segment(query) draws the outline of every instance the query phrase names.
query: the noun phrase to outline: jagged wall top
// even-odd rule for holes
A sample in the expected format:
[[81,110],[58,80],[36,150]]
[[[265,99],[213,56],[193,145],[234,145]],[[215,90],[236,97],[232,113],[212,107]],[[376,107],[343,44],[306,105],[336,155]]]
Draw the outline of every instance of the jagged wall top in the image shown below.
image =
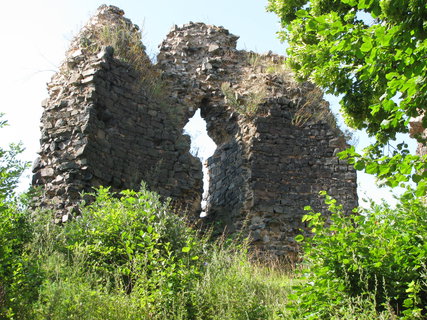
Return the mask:
[[296,123],[326,121],[331,124],[335,124],[335,119],[329,109],[328,103],[323,100],[323,93],[311,83],[307,82],[300,84],[295,82],[292,76],[292,72],[284,65],[284,57],[272,53],[260,54],[235,49],[238,37],[232,34],[226,28],[191,22],[181,27],[174,26],[160,46],[160,52],[157,59],[158,65],[163,72],[163,78],[168,81],[172,92],[183,105],[190,106],[186,118],[190,118],[199,106],[205,119],[217,120],[207,122],[209,134],[219,146],[233,129],[228,124],[230,117],[244,118],[264,116],[268,117],[272,110],[269,106],[275,100],[291,101],[296,110]]
[[114,25],[125,25],[130,30],[137,32],[139,31],[139,27],[131,22],[132,21],[124,16],[124,11],[116,6],[108,5],[101,5],[96,12],[82,28],[78,34],[74,37],[66,54],[67,57],[73,54],[77,50],[85,49],[88,47],[88,43],[84,41],[97,41],[95,32],[107,26]]

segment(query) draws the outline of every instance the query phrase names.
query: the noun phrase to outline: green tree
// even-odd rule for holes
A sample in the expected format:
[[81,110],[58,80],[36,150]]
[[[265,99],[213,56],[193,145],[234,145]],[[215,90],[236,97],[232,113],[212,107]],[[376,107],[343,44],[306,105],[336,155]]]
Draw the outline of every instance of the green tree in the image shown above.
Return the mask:
[[[18,156],[22,153],[23,149],[22,144],[10,144],[8,149],[0,148],[0,211],[5,209],[7,203],[11,198],[17,185],[19,179],[24,170],[28,167],[28,163],[18,159]],[[0,113],[0,128],[7,126],[7,121],[1,119],[4,114]]]
[[[390,142],[396,138],[396,133],[407,133],[410,118],[423,115],[422,124],[427,128],[427,62],[427,1],[420,0],[269,0],[268,10],[276,13],[280,19],[283,29],[278,33],[281,39],[288,42],[289,62],[299,80],[312,80],[327,92],[336,95],[342,95],[341,110],[348,125],[356,129],[365,129],[369,135],[376,138],[376,142],[365,150],[362,156],[349,149],[345,155],[356,164],[356,168],[375,174],[389,185],[393,187],[411,179],[418,184],[418,193],[424,195],[426,172],[420,173],[427,167],[425,159],[410,154],[405,142],[390,148]],[[419,135],[418,140],[423,141]]]
[[[10,144],[8,149],[0,148],[0,318],[5,317],[13,317],[14,311],[19,310],[23,314],[23,307],[20,298],[15,298],[19,291],[21,297],[27,293],[21,292],[28,282],[26,277],[31,277],[28,266],[28,262],[23,255],[25,244],[29,241],[31,234],[28,223],[28,215],[23,211],[18,209],[17,202],[14,195],[14,190],[23,171],[27,168],[28,164],[18,159],[19,154],[23,151],[22,144]],[[7,121],[1,120],[2,114],[0,114],[0,129],[7,125]]]

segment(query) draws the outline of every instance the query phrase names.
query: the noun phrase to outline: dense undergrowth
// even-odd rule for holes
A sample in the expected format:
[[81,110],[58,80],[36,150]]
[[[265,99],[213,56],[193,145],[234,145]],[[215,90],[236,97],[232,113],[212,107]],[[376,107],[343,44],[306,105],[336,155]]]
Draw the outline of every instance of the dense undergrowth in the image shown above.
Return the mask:
[[52,224],[51,212],[27,210],[21,206],[11,205],[1,211],[1,289],[0,319],[9,319],[399,319],[424,319],[426,310],[426,211],[423,202],[412,200],[395,209],[379,207],[368,215],[344,216],[333,200],[327,198],[334,213],[327,226],[319,213],[311,213],[305,217],[313,227],[314,236],[306,240],[305,268],[298,272],[292,272],[283,265],[257,262],[248,252],[246,244],[231,240],[211,241],[188,227],[183,219],[174,214],[159,200],[159,196],[143,188],[138,192],[125,190],[117,196],[102,187],[94,194],[96,201],[82,209],[82,216],[63,226]]
[[[297,240],[304,241],[305,265],[302,274],[307,281],[295,288],[293,312],[296,317],[302,319],[427,319],[427,210],[424,199],[419,199],[408,191],[394,209],[384,203],[382,205],[372,204],[369,210],[364,209],[352,215],[345,215],[342,210],[342,206],[325,193],[327,204],[332,215],[328,218],[307,208],[310,212],[303,219],[311,226],[312,236],[306,239],[298,235]],[[348,317],[350,310],[354,310],[352,317]]]
[[1,281],[2,293],[1,317],[15,319],[274,319],[283,311],[291,281],[285,272],[274,270],[251,263],[245,245],[225,240],[209,242],[207,236],[201,236],[187,226],[182,218],[173,213],[159,200],[159,196],[143,188],[138,192],[125,190],[117,196],[102,187],[94,194],[96,201],[82,209],[82,216],[63,226],[52,224],[51,212],[23,212],[17,216],[13,211],[2,212],[2,221],[9,220],[13,228],[9,231],[23,230],[15,235],[14,249],[3,255],[12,261],[1,260],[3,266],[10,265],[9,281]]
[[158,195],[143,187],[138,191],[125,191],[115,195],[106,188],[95,190],[92,203],[82,206],[81,216],[62,226],[52,223],[52,213],[42,209],[30,209],[30,195],[18,197],[13,192],[19,176],[27,165],[16,158],[22,148],[14,144],[7,149],[0,149],[0,319],[89,319],[218,319],[242,320],[271,319],[427,319],[427,209],[423,201],[407,192],[395,209],[381,204],[351,216],[345,215],[333,199],[325,196],[332,214],[327,220],[323,214],[310,211],[304,218],[311,228],[312,236],[305,239],[301,236],[296,240],[303,241],[304,253],[303,264],[293,269],[277,262],[261,262],[251,255],[245,242],[225,238],[213,241],[208,235],[201,235],[189,227],[182,216],[174,214]]

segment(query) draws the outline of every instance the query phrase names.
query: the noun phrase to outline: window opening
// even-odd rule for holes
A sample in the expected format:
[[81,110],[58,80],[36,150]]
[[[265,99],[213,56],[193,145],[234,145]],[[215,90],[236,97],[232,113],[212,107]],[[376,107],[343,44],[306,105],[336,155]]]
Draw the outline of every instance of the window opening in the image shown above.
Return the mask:
[[192,118],[190,118],[184,128],[184,134],[190,135],[191,141],[191,146],[190,153],[194,156],[199,158],[202,163],[203,177],[203,192],[201,204],[202,210],[200,217],[206,217],[206,209],[209,187],[209,180],[207,164],[207,159],[213,155],[217,147],[215,143],[209,136],[207,132],[206,125],[206,121],[202,118],[200,113],[200,109],[198,109]]

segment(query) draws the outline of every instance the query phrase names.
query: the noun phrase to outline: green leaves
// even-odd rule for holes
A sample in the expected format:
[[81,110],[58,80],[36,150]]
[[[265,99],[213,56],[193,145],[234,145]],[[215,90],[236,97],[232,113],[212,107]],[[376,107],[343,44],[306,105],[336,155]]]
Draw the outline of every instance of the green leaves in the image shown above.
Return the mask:
[[[29,162],[26,162],[19,159],[20,154],[24,151],[22,144],[18,144],[10,143],[8,149],[4,149],[0,147],[0,209],[5,206],[7,201],[10,201],[13,195],[19,179],[21,175],[29,166]],[[1,117],[4,115],[0,113],[0,128],[7,126],[7,121],[1,119]]]
[[360,160],[356,162],[354,166],[356,170],[363,170],[365,167],[365,162],[362,160]]
[[426,310],[427,300],[427,285],[424,280],[427,255],[427,209],[422,200],[407,195],[402,198],[398,206],[392,210],[387,204],[373,205],[370,209],[362,210],[356,215],[347,216],[331,197],[324,193],[325,201],[329,206],[330,217],[311,210],[302,220],[308,223],[314,235],[307,237],[299,236],[294,239],[303,242],[305,254],[305,264],[308,268],[302,271],[310,281],[310,286],[305,285],[297,288],[294,297],[294,310],[304,310],[303,314],[299,314],[298,319],[328,319],[335,315],[336,309],[348,308],[348,304],[342,304],[346,297],[360,298],[372,295],[378,311],[392,307],[399,316],[412,316],[404,319],[421,319]]
[[177,215],[169,211],[166,205],[161,202],[158,195],[147,190],[143,185],[139,192],[130,190],[121,191],[119,198],[107,188],[100,188],[92,196],[96,199],[93,203],[83,208],[81,217],[65,225],[66,247],[71,257],[72,261],[83,255],[85,267],[93,273],[98,274],[104,284],[111,283],[118,285],[117,271],[124,290],[129,293],[136,287],[144,288],[148,295],[155,295],[161,292],[171,294],[185,287],[190,279],[198,277],[200,265],[198,256],[203,247],[195,238],[194,234]]
[[302,242],[304,240],[304,236],[300,234],[301,235],[297,235],[295,238],[295,241],[300,242]]
[[[16,317],[15,312],[20,314],[20,316],[25,316],[27,311],[27,306],[20,305],[25,298],[34,294],[37,290],[38,278],[32,274],[37,268],[36,263],[28,258],[26,254],[26,247],[33,234],[30,224],[30,216],[27,212],[23,210],[23,204],[16,195],[14,190],[23,171],[28,167],[28,163],[20,160],[19,157],[23,150],[22,144],[10,144],[8,148],[6,149],[0,147],[0,319]],[[0,129],[7,125],[7,121],[1,119],[3,115],[0,112]]]
[[376,175],[379,181],[384,185],[391,187],[407,187],[409,193],[415,192],[409,182],[416,182],[415,191],[418,195],[423,196],[426,194],[425,181],[427,178],[427,163],[426,156],[419,156],[411,155],[407,149],[407,145],[403,143],[398,145],[394,151],[394,155],[377,157],[372,155],[372,151],[368,148],[365,154],[361,155],[355,152],[354,147],[348,149],[340,153],[339,156],[342,159],[346,159],[349,163],[354,165],[357,170],[364,170],[366,173]]
[[190,247],[183,247],[181,251],[184,253],[188,253],[190,251]]
[[357,4],[357,0],[342,0],[342,2],[351,6],[356,6]]
[[363,38],[363,43],[361,47],[360,48],[361,51],[364,52],[368,52],[373,48],[373,44],[371,39],[366,37]]
[[299,10],[294,14],[298,17],[301,18],[306,18],[310,17],[310,16],[306,10],[301,10],[303,9]]
[[[268,9],[277,13],[281,19],[283,27],[281,39],[289,42],[288,61],[298,80],[311,80],[327,92],[337,95],[342,95],[341,110],[347,124],[356,129],[366,129],[368,135],[376,138],[376,143],[366,151],[366,155],[372,162],[383,163],[382,156],[390,156],[384,151],[390,141],[393,141],[398,133],[408,133],[408,119],[427,113],[427,39],[425,25],[426,8],[424,2],[415,1],[341,0],[332,3],[328,0],[305,1],[304,5],[298,1],[270,0]],[[413,172],[409,170],[399,171],[403,166],[395,165],[388,171],[364,160],[364,162],[355,162],[358,169],[376,173],[391,175],[396,174],[401,181],[423,181],[424,177],[415,176],[412,180]],[[295,13],[283,16],[282,12]],[[389,185],[399,185],[395,181]],[[390,159],[391,164],[397,160]],[[408,177],[402,178],[402,174]]]

